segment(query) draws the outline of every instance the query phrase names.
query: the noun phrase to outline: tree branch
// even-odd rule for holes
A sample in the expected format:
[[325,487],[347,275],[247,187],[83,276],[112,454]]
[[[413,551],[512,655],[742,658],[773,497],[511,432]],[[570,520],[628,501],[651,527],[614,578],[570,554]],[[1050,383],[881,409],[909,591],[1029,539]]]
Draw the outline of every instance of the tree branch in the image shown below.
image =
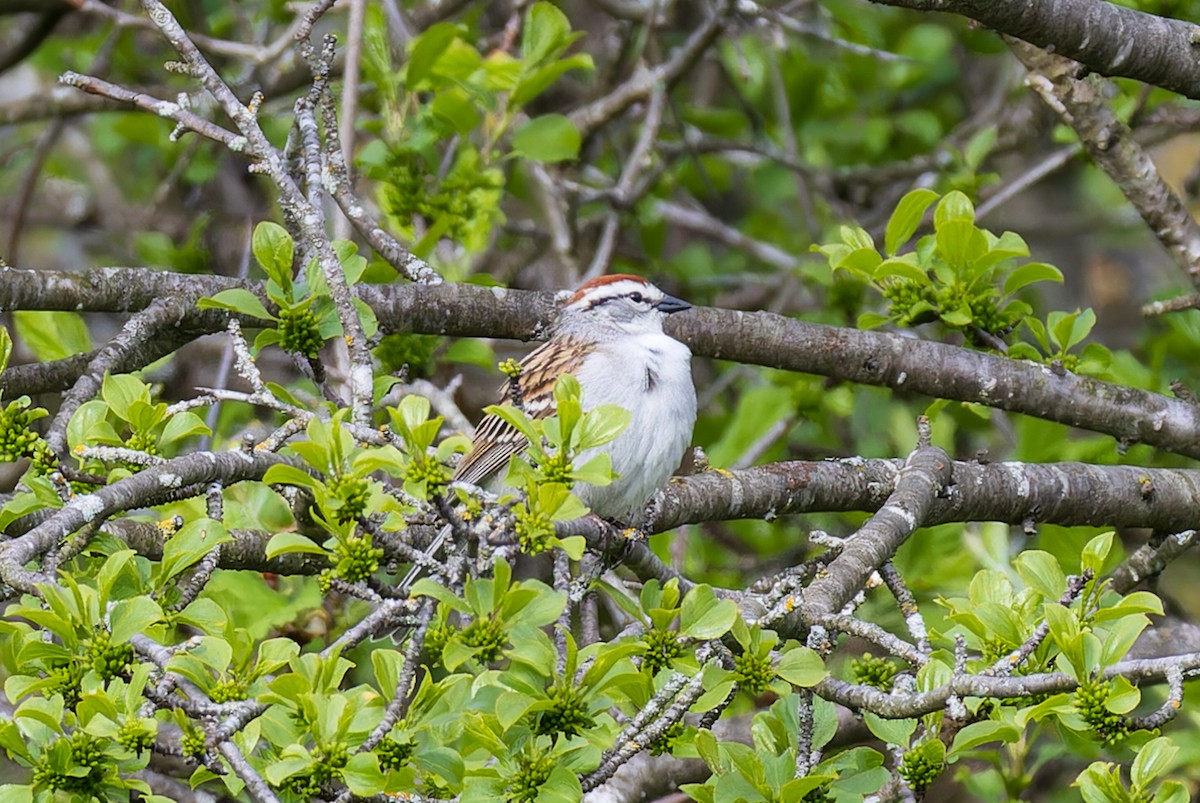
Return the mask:
[[1197,47],[1200,43],[1200,26],[1181,20],[1168,19],[1099,0],[890,0],[871,0],[876,3],[924,11],[940,11],[962,15],[993,29],[1078,61],[1099,74],[1132,78],[1171,90],[1193,99],[1200,99],[1200,73],[1196,69]]

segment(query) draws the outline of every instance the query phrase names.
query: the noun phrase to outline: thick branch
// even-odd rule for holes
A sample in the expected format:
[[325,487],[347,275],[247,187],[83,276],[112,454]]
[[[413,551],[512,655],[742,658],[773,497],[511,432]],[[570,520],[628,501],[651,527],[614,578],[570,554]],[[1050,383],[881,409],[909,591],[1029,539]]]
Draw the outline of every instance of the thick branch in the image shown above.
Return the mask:
[[1149,154],[1133,136],[1128,126],[1118,118],[1103,93],[1104,88],[1111,85],[1096,76],[1077,78],[1079,65],[1072,61],[1009,38],[1010,48],[1031,72],[1026,81],[1060,117],[1075,130],[1087,152],[1095,162],[1117,185],[1176,263],[1190,278],[1194,285],[1200,286],[1200,228],[1183,201],[1162,178]]
[[940,11],[960,14],[996,30],[1079,61],[1100,74],[1133,78],[1174,91],[1193,99],[1200,99],[1200,72],[1196,68],[1197,46],[1200,42],[1200,27],[1192,23],[1160,17],[1100,0],[917,0],[872,0],[877,3],[925,11]]
[[805,591],[801,613],[820,615],[835,613],[864,585],[871,574],[893,556],[897,550],[918,527],[923,526],[935,500],[949,483],[951,475],[951,462],[943,450],[935,447],[923,446],[912,453],[898,473],[894,490],[875,516],[847,541],[841,552],[827,567],[827,572],[818,577]]
[[[926,692],[898,696],[872,687],[855,685],[829,677],[813,688],[819,696],[858,711],[868,710],[887,718],[908,718],[943,710],[951,696],[1011,699],[1036,694],[1050,694],[1074,690],[1079,685],[1076,679],[1062,671],[1022,676],[957,675],[947,684]],[[1159,658],[1126,660],[1106,668],[1101,674],[1102,678],[1124,677],[1134,684],[1163,681],[1172,670],[1191,674],[1200,669],[1200,652]]]
[[[1125,445],[1141,443],[1200,459],[1200,407],[1190,402],[1077,375],[1048,366],[893,334],[810,324],[772,313],[700,308],[669,317],[666,328],[700,356],[808,373],[950,400],[973,402],[1111,435]],[[358,295],[377,313],[382,332],[480,336],[528,340],[545,338],[556,309],[553,294],[448,283],[435,286],[358,286]],[[23,309],[94,311],[126,311],[144,307],[160,295],[183,291],[194,280],[206,294],[239,285],[254,290],[260,285],[216,277],[198,277],[110,267],[77,275],[0,268],[0,310]],[[192,313],[181,318],[180,327],[202,331],[223,330],[220,316]]]
[[[927,526],[951,522],[994,521],[1016,524],[1031,522],[1072,526],[1145,527],[1169,534],[1200,527],[1200,470],[1151,469],[1134,466],[1102,466],[1073,462],[1042,464],[1018,463],[982,463],[955,461],[950,466],[950,484],[928,509],[923,523]],[[689,523],[745,518],[772,518],[782,514],[879,510],[895,488],[902,460],[852,458],[817,462],[780,462],[737,471],[712,471],[674,480],[658,500],[654,531],[665,531]]]
[[259,480],[270,466],[288,462],[287,458],[268,452],[253,452],[195,453],[168,461],[87,494],[76,496],[49,518],[20,537],[0,545],[0,577],[13,588],[30,593],[36,593],[36,584],[50,579],[25,568],[26,564],[54,547],[84,526],[101,522],[115,513],[136,507],[149,507],[172,498],[178,489],[219,481],[226,486],[246,480]]

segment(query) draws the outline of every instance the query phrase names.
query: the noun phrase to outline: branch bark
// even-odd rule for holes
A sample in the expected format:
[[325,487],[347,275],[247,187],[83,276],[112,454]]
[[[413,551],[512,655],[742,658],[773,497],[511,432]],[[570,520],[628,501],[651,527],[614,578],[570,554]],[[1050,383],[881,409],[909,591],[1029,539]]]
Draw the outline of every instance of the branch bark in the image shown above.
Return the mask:
[[[807,373],[955,401],[973,402],[1111,435],[1123,445],[1142,444],[1200,459],[1200,408],[1195,403],[1074,374],[1057,368],[894,334],[810,324],[772,313],[699,308],[670,317],[665,328],[700,356]],[[545,339],[556,310],[554,294],[448,283],[435,286],[358,286],[358,295],[376,312],[382,332],[530,339]],[[216,277],[198,277],[110,267],[78,275],[0,268],[0,310],[25,309],[92,311],[129,311],[143,308],[160,295],[185,291],[193,280],[206,295],[230,287],[246,287],[262,294],[260,285]],[[190,312],[178,324],[201,333],[224,330],[226,318],[212,313]],[[15,392],[7,371],[0,378],[0,387],[6,394]],[[256,319],[243,318],[243,325],[256,326]]]
[[939,11],[962,15],[993,29],[1076,60],[1103,75],[1133,78],[1174,91],[1193,99],[1200,99],[1200,71],[1196,70],[1197,49],[1200,44],[1200,26],[1181,20],[1168,19],[1099,0],[874,0],[880,4],[925,11]]

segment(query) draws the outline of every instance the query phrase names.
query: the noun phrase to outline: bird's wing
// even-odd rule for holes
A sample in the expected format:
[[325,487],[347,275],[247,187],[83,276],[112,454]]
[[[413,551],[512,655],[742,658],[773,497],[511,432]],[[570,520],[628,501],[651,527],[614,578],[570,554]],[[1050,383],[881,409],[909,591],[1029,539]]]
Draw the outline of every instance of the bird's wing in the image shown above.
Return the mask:
[[[523,400],[520,408],[531,418],[545,418],[555,413],[554,387],[558,377],[565,373],[577,373],[585,358],[593,349],[593,345],[569,336],[558,336],[531,352],[520,364],[521,371],[518,377],[508,379],[500,389],[501,403],[511,403],[515,397]],[[472,449],[457,466],[452,480],[479,484],[507,466],[511,456],[525,451],[529,442],[521,433],[498,416],[490,414],[485,416],[477,427]]]

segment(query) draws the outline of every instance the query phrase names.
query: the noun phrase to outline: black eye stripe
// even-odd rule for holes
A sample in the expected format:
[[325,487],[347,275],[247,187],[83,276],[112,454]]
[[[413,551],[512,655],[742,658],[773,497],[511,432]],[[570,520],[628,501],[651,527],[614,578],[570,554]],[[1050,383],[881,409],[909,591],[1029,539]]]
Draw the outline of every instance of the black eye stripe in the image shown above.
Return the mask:
[[595,309],[612,301],[620,299],[627,299],[636,304],[653,303],[652,297],[645,293],[638,291],[634,291],[629,293],[615,294],[596,297],[589,302],[587,309]]

